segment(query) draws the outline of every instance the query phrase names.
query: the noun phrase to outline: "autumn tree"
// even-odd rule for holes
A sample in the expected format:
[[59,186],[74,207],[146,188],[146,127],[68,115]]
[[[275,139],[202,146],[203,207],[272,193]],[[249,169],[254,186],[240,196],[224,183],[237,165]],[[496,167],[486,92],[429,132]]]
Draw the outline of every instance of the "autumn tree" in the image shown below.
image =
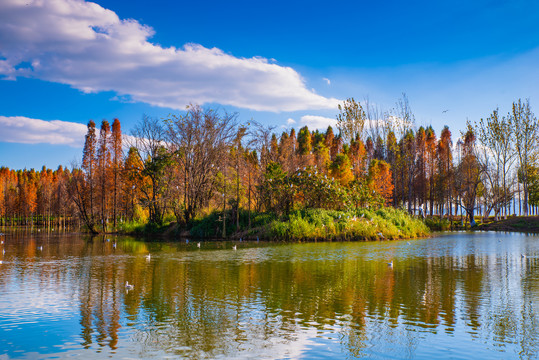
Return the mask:
[[394,131],[390,130],[388,133],[386,140],[387,157],[387,162],[392,170],[393,172],[393,193],[394,191],[393,200],[393,206],[397,207],[397,202],[398,200],[396,195],[395,197],[395,190],[397,186],[397,177],[395,176],[395,172],[397,168],[397,164],[400,163],[400,158],[401,154],[400,153],[399,148],[396,137]]
[[426,131],[425,149],[426,153],[425,164],[426,162],[426,171],[428,180],[428,189],[429,209],[429,213],[432,217],[434,210],[435,193],[436,175],[436,170],[437,158],[436,154],[437,146],[437,141],[435,133],[432,127],[433,126],[429,126]]
[[98,191],[100,203],[100,219],[103,232],[105,232],[108,218],[109,203],[109,190],[111,183],[111,153],[109,145],[110,141],[110,135],[111,131],[109,122],[107,120],[103,120],[101,124],[100,134],[98,142],[97,159],[97,163],[98,171],[97,175],[98,183]]
[[94,121],[90,120],[87,127],[88,129],[85,139],[81,168],[80,170],[75,162],[68,180],[68,193],[71,200],[76,206],[79,216],[91,233],[99,233],[96,225],[95,202],[94,200],[96,189],[98,173],[97,150],[97,139]]
[[416,198],[420,206],[421,212],[424,216],[424,205],[426,201],[427,193],[427,157],[426,136],[426,132],[424,127],[420,127],[416,133],[416,171],[414,183],[414,190]]
[[437,159],[437,188],[440,210],[440,216],[443,215],[444,208],[447,208],[448,219],[451,215],[451,191],[452,187],[453,163],[451,132],[448,126],[445,126],[442,130],[436,151]]
[[116,227],[119,204],[119,200],[121,185],[121,176],[123,161],[122,138],[121,125],[119,120],[115,118],[112,125],[112,131],[110,139],[110,151],[112,158],[112,207],[113,215],[112,213],[114,227]]
[[148,186],[144,183],[147,178],[143,174],[144,168],[144,164],[137,149],[133,147],[130,147],[123,166],[122,179],[122,188],[124,211],[126,216],[133,220],[135,215],[135,208],[138,204],[139,196],[139,192]]
[[330,166],[330,175],[338,181],[342,185],[346,185],[351,182],[354,178],[351,167],[351,163],[349,157],[345,154],[338,154],[332,162]]
[[300,160],[298,164],[299,167],[303,167],[313,165],[312,147],[312,139],[311,134],[307,126],[302,127],[297,136],[298,146],[297,150]]
[[389,205],[392,199],[394,186],[393,185],[392,175],[391,171],[390,166],[386,161],[376,159],[372,160],[369,166],[368,176],[368,180],[369,188],[381,197],[382,200],[381,205]]
[[83,193],[77,195],[80,199],[80,206],[84,207],[84,211],[80,211],[85,214],[83,217],[87,225],[91,230],[94,226],[95,220],[95,211],[94,202],[97,168],[97,158],[96,154],[97,148],[97,138],[94,120],[90,120],[87,126],[88,130],[85,138],[85,142],[83,151],[82,166],[83,173],[77,174],[78,175],[84,175],[83,178],[78,179],[77,186],[76,188],[83,192]]
[[362,140],[357,135],[356,138],[351,142],[350,147],[349,155],[352,166],[353,173],[355,178],[360,178],[365,176],[366,149]]

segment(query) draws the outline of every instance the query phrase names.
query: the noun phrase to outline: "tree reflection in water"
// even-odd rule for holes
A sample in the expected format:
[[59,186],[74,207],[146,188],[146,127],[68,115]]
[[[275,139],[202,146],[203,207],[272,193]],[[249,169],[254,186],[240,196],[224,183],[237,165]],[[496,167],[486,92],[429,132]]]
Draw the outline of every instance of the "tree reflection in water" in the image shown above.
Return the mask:
[[[471,349],[481,354],[498,354],[502,351],[525,358],[539,353],[537,309],[539,282],[536,238],[509,233],[507,242],[499,243],[493,234],[460,234],[413,242],[277,244],[246,243],[236,252],[224,249],[224,243],[205,243],[199,252],[196,244],[148,242],[127,238],[117,238],[117,246],[98,237],[92,239],[71,235],[41,235],[21,233],[11,235],[6,246],[6,255],[0,269],[0,292],[1,317],[13,309],[14,289],[26,284],[23,298],[39,295],[44,286],[58,288],[59,297],[72,297],[80,319],[79,346],[90,352],[127,353],[141,357],[152,357],[167,354],[191,358],[246,357],[259,356],[263,358],[315,355],[322,357],[356,357],[395,354],[404,358],[470,354]],[[0,324],[0,335],[14,320],[9,317]],[[126,291],[125,281],[134,284],[134,289]],[[153,254],[150,263],[144,257],[149,251]],[[524,259],[520,257],[521,251],[529,255]],[[387,266],[388,260],[393,260],[394,267]],[[35,251],[38,246],[43,246],[43,252]]]

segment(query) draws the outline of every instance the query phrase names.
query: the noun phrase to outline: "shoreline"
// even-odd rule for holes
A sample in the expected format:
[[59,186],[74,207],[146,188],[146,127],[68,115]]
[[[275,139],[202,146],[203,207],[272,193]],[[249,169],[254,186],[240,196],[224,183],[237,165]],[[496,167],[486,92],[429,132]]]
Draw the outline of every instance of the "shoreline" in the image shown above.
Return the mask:
[[[343,211],[317,209],[297,210],[285,216],[277,216],[273,214],[263,213],[252,214],[250,222],[245,214],[241,214],[238,228],[236,223],[226,223],[226,236],[222,236],[222,221],[220,224],[220,213],[214,212],[195,220],[188,224],[178,224],[173,221],[163,226],[154,226],[142,223],[134,223],[126,224],[108,232],[98,234],[94,236],[121,235],[140,237],[150,237],[173,240],[194,239],[222,241],[256,240],[290,242],[375,241],[384,241],[422,238],[430,236],[432,232],[422,220],[409,215],[404,211],[391,208],[381,208],[376,210],[372,209],[362,209]],[[80,229],[65,229],[68,231]],[[80,233],[86,233],[81,229]]]
[[480,224],[472,229],[472,231],[485,231],[508,232],[531,233],[539,233],[539,216],[517,216],[515,217],[509,217],[506,219]]
[[[146,229],[144,225],[132,231],[113,231],[95,234],[76,229],[67,228],[63,230],[56,228],[51,231],[43,227],[33,226],[0,226],[1,232],[6,231],[38,229],[37,233],[69,233],[89,235],[93,237],[102,236],[128,236],[144,238],[152,237],[174,241],[179,241],[187,239],[196,239],[210,241],[238,241],[242,239],[246,241],[257,241],[274,242],[341,242],[358,241],[356,242],[402,240],[435,237],[437,233],[467,231],[484,231],[524,233],[539,234],[539,216],[517,216],[481,224],[473,228],[449,230],[445,229],[441,230],[430,229],[429,232],[411,236],[401,232],[392,236],[382,229],[377,232],[382,224],[368,226],[364,231],[369,231],[371,236],[350,233],[346,225],[341,227],[342,233],[333,233],[328,236],[307,236],[295,237],[272,234],[267,224],[249,229],[243,229],[238,232],[232,231],[225,237],[212,235],[202,236],[192,233],[194,226],[180,226],[175,222],[163,226],[157,229]],[[290,221],[276,221],[281,225],[290,223]],[[419,219],[409,217],[415,221],[423,221]]]

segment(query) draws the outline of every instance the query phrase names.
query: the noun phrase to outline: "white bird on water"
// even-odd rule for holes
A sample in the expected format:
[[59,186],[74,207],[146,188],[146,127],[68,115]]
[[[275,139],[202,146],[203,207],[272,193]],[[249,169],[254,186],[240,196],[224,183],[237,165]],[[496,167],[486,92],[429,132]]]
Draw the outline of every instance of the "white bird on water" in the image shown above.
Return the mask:
[[127,282],[126,280],[125,285],[126,290],[130,290],[134,289],[134,285],[128,283],[128,280]]
[[40,245],[37,249],[40,251],[44,250],[43,249],[42,245],[41,247]]
[[393,267],[393,260],[391,260],[391,261],[387,263],[388,267]]
[[146,256],[146,260],[149,261],[151,260],[151,254],[147,254]]
[[233,245],[232,249],[235,250],[237,250],[237,246],[235,245]]

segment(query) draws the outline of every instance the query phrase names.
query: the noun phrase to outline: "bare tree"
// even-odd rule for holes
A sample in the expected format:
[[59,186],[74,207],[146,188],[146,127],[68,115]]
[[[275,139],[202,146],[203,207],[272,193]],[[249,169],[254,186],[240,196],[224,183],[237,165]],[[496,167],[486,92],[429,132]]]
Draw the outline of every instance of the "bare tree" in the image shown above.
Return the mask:
[[415,121],[415,118],[411,109],[407,96],[403,92],[402,98],[398,100],[392,120],[399,133],[402,140],[401,147],[402,159],[401,177],[403,186],[407,182],[407,201],[405,198],[406,194],[403,190],[403,203],[408,202],[408,211],[412,213],[412,206],[413,182],[417,171],[417,146],[414,135],[413,129]]
[[174,115],[165,121],[167,140],[173,152],[175,160],[183,173],[184,187],[184,221],[188,221],[197,214],[198,209],[210,198],[211,194],[219,168],[225,161],[236,135],[237,115],[225,113],[221,115],[218,111],[211,109],[204,109],[197,105],[190,105],[185,115]]
[[[249,185],[249,197],[251,194],[251,189],[258,184],[262,184],[265,171],[270,163],[278,161],[278,145],[276,136],[273,132],[275,128],[274,126],[265,126],[255,121],[250,121],[248,133],[248,147],[252,149],[257,158],[254,158],[252,154],[248,163],[252,165],[248,169],[258,170],[248,174]],[[265,193],[264,189],[260,189],[260,191],[255,192],[255,204],[258,210],[261,210]],[[252,176],[252,180],[253,184],[251,184],[251,174]]]
[[537,150],[536,148],[538,143],[537,139],[539,126],[536,118],[530,108],[529,100],[522,102],[520,98],[517,102],[513,102],[512,108],[511,119],[515,133],[515,146],[519,164],[518,177],[523,186],[523,207],[524,215],[528,217],[528,206],[530,167],[537,158]]
[[161,122],[157,119],[144,115],[142,119],[135,127],[132,132],[132,136],[129,140],[130,146],[135,149],[142,162],[143,169],[142,173],[149,181],[144,182],[140,190],[144,197],[143,203],[149,210],[149,222],[157,224],[161,224],[169,200],[167,195],[170,179],[169,168],[171,164],[171,156],[167,149],[166,136],[166,132]]
[[472,125],[468,124],[468,129],[464,136],[464,141],[459,151],[460,154],[455,177],[455,188],[458,195],[458,205],[465,210],[471,226],[475,226],[474,214],[476,206],[476,201],[481,183],[482,174],[484,169],[479,162],[477,156],[475,142],[475,136]]
[[388,121],[390,121],[392,127],[396,129],[397,138],[404,138],[408,132],[414,128],[415,124],[415,117],[411,109],[407,96],[404,92],[401,98],[396,102],[396,107],[393,111],[393,115],[388,117]]
[[512,195],[510,191],[510,187],[512,180],[510,177],[512,166],[515,160],[515,152],[513,148],[513,140],[515,135],[511,117],[499,116],[499,112],[497,108],[490,116],[475,123],[475,130],[481,147],[479,159],[486,170],[484,173],[486,181],[488,184],[488,193],[484,194],[487,202],[487,214],[494,209],[496,220],[504,207],[509,201]]

